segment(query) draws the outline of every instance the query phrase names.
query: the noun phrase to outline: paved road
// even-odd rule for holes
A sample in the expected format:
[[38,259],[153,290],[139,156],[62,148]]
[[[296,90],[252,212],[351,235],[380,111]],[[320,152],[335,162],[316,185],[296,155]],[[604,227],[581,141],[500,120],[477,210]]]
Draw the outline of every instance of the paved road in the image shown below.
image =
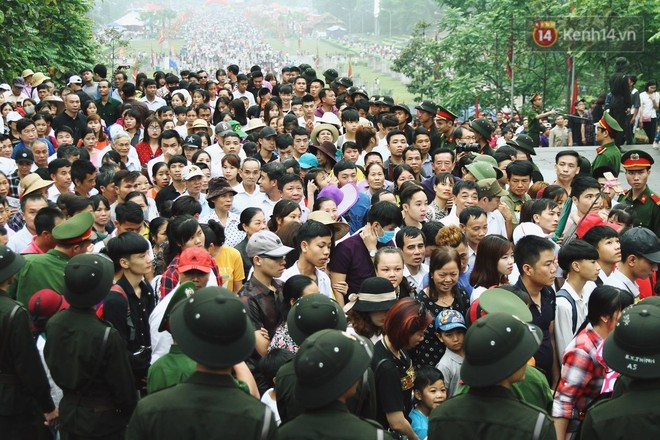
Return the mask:
[[[533,161],[539,168],[544,177],[546,182],[551,182],[555,180],[555,175],[554,166],[556,153],[563,148],[536,148],[537,155],[533,157]],[[651,145],[635,145],[633,149],[641,149],[650,153],[655,161],[654,169],[649,178],[649,186],[655,190],[660,190],[660,157],[660,150],[653,149]],[[592,162],[596,155],[596,147],[574,147],[569,149],[576,151],[581,155],[585,157]],[[619,179],[624,189],[629,188],[623,173],[620,173]],[[623,151],[632,149],[624,145]]]

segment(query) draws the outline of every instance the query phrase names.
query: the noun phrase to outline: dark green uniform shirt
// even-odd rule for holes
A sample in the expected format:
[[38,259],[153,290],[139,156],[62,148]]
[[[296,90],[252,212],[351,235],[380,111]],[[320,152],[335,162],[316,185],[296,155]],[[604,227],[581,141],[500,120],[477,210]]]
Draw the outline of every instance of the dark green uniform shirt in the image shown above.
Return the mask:
[[542,132],[541,121],[536,117],[541,113],[541,109],[537,109],[533,108],[527,116],[528,118],[528,122],[527,135],[533,139],[535,148],[539,146],[540,138],[540,133]]
[[442,133],[440,136],[440,148],[447,148],[453,151],[455,151],[456,147],[456,140],[453,136],[445,137]]
[[521,210],[523,205],[526,201],[532,200],[530,196],[526,192],[523,199],[515,194],[511,191],[509,191],[508,195],[501,197],[501,201],[508,207],[513,215],[512,220],[514,230],[519,223]]
[[376,422],[366,421],[350,413],[345,404],[337,401],[317,410],[305,412],[280,428],[277,439],[284,440],[322,440],[326,439],[339,440],[347,440],[358,439],[362,440],[391,439],[391,435],[380,427]]
[[485,439],[528,440],[534,438],[533,434],[537,429],[539,434],[538,439],[545,440],[557,440],[553,422],[546,412],[534,406],[518,400],[513,392],[500,386],[473,388],[466,394],[451,398],[434,409],[429,417],[429,440],[450,439]]
[[621,158],[622,154],[614,142],[612,142],[597,148],[597,154],[592,164],[592,172],[598,168],[603,167],[610,168],[615,176],[619,176],[621,165]]
[[[70,308],[55,315],[48,322],[44,355],[54,381],[65,393],[60,405],[60,427],[62,431],[84,437],[104,436],[123,431],[135,406],[137,397],[134,381],[124,342],[118,332],[107,323],[97,318],[94,309],[82,309]],[[104,336],[108,327],[110,331],[101,359]]]
[[[277,430],[275,419],[270,411],[266,412],[266,406],[253,397],[245,394],[235,383],[231,376],[196,372],[186,382],[143,398],[139,403],[130,421],[126,436],[127,440],[155,439],[164,440],[204,440],[219,439],[226,440],[275,439]],[[267,436],[262,436],[267,413],[269,415],[266,428]]]
[[17,274],[14,283],[11,284],[8,290],[9,295],[25,306],[27,306],[29,300],[37,291],[48,288],[62,294],[64,289],[64,270],[70,258],[67,255],[55,249],[52,249],[44,254],[27,255],[25,264]]
[[190,377],[195,372],[196,362],[183,353],[178,345],[174,344],[170,347],[169,353],[161,357],[149,367],[147,379],[147,392],[151,394],[163,389],[177,385]]
[[[15,301],[10,298],[4,291],[0,291],[0,365],[0,416],[28,416],[37,409],[42,413],[48,413],[55,409],[50,393],[50,386],[41,359],[37,350],[31,327],[31,319],[29,313]],[[13,310],[18,307],[10,324],[10,317]]]
[[653,231],[656,235],[660,236],[660,197],[647,186],[644,191],[633,201],[632,190],[627,190],[619,198],[619,203],[625,203],[632,206],[635,214],[635,226],[643,226]]
[[603,401],[598,403],[588,410],[587,414],[582,426],[581,440],[597,440],[660,439],[660,379],[654,380],[633,380],[630,384],[627,392],[619,397]]

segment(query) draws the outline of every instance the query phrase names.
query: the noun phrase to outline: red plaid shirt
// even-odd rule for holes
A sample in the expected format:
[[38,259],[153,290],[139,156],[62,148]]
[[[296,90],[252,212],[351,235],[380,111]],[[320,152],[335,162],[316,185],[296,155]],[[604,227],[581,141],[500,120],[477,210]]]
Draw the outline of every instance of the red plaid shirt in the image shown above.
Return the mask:
[[[160,283],[160,298],[162,299],[174,289],[179,283],[179,275],[177,267],[179,262],[180,254],[173,258],[170,264],[162,275]],[[213,259],[213,263],[212,270],[218,282],[218,286],[222,286],[222,279],[219,275],[219,269],[215,260]]]
[[575,408],[580,420],[584,419],[584,413],[590,402],[600,395],[606,371],[606,367],[599,362],[596,350],[603,340],[589,323],[571,342],[566,349],[563,356],[563,364],[561,377],[553,403],[552,416],[567,419],[573,418]]

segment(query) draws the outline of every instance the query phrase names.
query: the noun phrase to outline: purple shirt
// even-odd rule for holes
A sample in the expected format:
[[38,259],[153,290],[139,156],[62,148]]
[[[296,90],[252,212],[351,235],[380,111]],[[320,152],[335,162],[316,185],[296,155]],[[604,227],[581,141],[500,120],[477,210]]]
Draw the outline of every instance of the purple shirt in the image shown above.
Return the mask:
[[[327,268],[332,272],[346,274],[346,281],[348,284],[348,294],[354,293],[358,293],[360,285],[365,279],[376,276],[373,262],[365,245],[358,232],[356,234],[338,244],[333,253]],[[377,243],[377,248],[388,246],[393,246],[395,245],[391,242],[387,244]]]

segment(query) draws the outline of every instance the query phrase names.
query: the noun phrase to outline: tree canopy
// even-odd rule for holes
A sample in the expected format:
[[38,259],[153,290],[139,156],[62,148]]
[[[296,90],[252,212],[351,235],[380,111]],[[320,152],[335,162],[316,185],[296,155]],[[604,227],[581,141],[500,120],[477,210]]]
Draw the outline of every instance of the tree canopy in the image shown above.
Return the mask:
[[20,75],[23,69],[29,68],[53,75],[68,70],[76,71],[93,63],[96,46],[92,37],[93,31],[93,23],[86,15],[93,5],[93,0],[4,0],[0,15],[0,42],[0,77],[7,78]]
[[642,82],[657,74],[659,63],[657,54],[660,49],[660,38],[652,38],[657,34],[660,21],[660,4],[652,0],[611,0],[608,5],[592,0],[571,3],[510,0],[437,0],[444,10],[438,23],[421,22],[414,28],[412,38],[394,64],[393,69],[406,75],[412,80],[408,88],[420,98],[436,99],[453,109],[464,109],[474,104],[477,96],[480,104],[492,108],[510,104],[510,92],[511,82],[507,73],[507,59],[510,37],[513,33],[515,96],[528,98],[536,92],[544,93],[546,105],[567,108],[569,101],[569,65],[567,52],[540,52],[531,50],[527,41],[529,18],[602,16],[606,17],[643,16],[645,23],[643,31],[644,53],[593,52],[574,49],[573,54],[579,85],[579,96],[596,96],[607,91],[607,79],[612,72],[615,57],[626,56],[631,63],[629,73],[635,73]]

